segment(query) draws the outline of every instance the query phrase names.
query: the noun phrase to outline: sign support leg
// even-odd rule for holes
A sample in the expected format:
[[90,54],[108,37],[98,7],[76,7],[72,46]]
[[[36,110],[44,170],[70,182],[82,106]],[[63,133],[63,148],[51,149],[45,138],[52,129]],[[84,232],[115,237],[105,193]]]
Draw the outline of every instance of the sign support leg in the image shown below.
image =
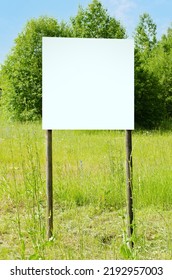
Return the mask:
[[126,184],[127,202],[127,222],[128,220],[127,230],[129,242],[129,246],[131,250],[134,246],[134,244],[132,240],[131,240],[133,232],[133,223],[134,219],[133,206],[133,188],[132,175],[133,171],[132,158],[132,131],[130,130],[126,130]]
[[48,241],[53,235],[53,175],[52,156],[52,130],[47,130],[46,133],[46,179],[47,197],[47,233]]

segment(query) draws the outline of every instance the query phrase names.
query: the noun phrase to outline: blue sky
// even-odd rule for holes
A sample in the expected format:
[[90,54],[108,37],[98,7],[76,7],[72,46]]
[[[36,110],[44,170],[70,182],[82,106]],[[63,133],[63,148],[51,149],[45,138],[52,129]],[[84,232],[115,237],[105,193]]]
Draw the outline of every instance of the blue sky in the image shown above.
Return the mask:
[[[28,1],[20,0],[0,0],[0,63],[4,63],[3,62],[6,56],[9,52],[11,48],[14,44],[14,40],[22,30],[28,20],[32,18],[36,18],[42,15],[52,16],[56,18],[60,21],[63,20],[68,21],[71,16],[75,16],[77,12],[79,4],[85,7],[92,1],[90,0],[26,0]],[[143,14],[144,12],[148,12],[151,16],[153,20],[157,25],[157,29],[158,37],[160,38],[162,34],[166,33],[167,29],[171,24],[172,20],[172,0],[101,0],[103,6],[108,9],[109,14],[119,20],[120,20],[126,29],[129,36],[131,37],[139,19],[139,15]]]

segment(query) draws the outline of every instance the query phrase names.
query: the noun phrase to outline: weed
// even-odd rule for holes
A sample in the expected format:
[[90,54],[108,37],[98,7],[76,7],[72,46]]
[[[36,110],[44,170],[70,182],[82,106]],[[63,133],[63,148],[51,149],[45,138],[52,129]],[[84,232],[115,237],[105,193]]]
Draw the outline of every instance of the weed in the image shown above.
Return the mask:
[[171,134],[167,132],[137,132],[133,133],[133,185],[135,222],[133,235],[134,249],[129,249],[128,244],[131,240],[127,240],[126,227],[125,168],[124,131],[53,131],[53,156],[54,172],[53,176],[54,186],[54,235],[53,240],[47,241],[46,236],[46,226],[45,222],[46,214],[45,160],[45,134],[42,130],[40,123],[5,123],[1,121],[0,136],[0,198],[2,202],[0,206],[1,215],[0,219],[0,259],[122,259],[172,259],[171,234],[172,222],[171,218],[172,194],[171,184],[172,178],[171,168],[172,164],[171,156],[172,150],[171,144],[172,138]]

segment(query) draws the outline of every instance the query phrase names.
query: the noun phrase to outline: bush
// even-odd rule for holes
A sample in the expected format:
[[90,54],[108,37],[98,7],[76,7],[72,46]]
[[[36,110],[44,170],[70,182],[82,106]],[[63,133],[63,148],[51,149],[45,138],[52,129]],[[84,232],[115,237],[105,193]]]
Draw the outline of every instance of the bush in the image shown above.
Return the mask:
[[66,35],[65,31],[67,32],[67,28],[65,29],[63,24],[60,26],[56,20],[52,18],[44,17],[39,18],[30,20],[26,25],[24,29],[15,40],[15,45],[12,50],[10,54],[7,58],[2,68],[1,74],[1,78],[3,91],[2,98],[2,102],[4,110],[11,118],[16,119],[22,121],[31,120],[35,120],[41,118],[42,110],[42,37],[45,36],[52,36],[50,37]]

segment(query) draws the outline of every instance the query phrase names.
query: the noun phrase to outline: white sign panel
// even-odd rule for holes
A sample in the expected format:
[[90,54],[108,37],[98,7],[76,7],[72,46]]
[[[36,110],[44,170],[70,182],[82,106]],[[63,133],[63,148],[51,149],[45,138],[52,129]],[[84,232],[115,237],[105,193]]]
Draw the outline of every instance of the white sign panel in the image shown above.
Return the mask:
[[103,39],[67,38],[43,37],[43,129],[104,129],[134,129],[134,44],[133,40],[127,39]]

